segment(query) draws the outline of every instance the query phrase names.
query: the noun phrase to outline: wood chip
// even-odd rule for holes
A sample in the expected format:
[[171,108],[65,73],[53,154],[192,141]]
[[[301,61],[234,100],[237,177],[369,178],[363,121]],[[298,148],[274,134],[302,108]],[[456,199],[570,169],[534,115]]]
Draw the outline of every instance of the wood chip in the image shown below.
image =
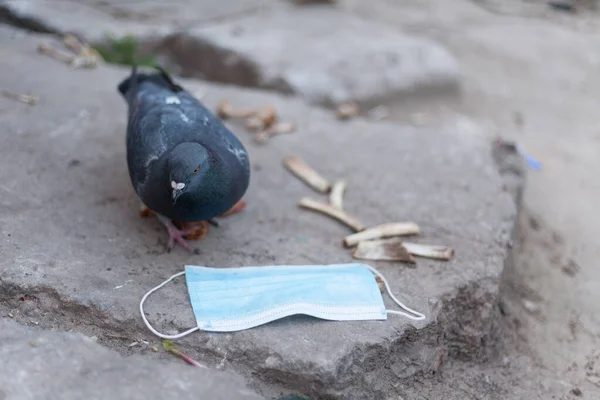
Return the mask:
[[359,106],[355,103],[346,103],[338,106],[336,111],[336,115],[338,119],[348,119],[356,116],[359,112]]
[[253,136],[254,140],[259,143],[265,143],[272,137],[281,134],[292,133],[296,130],[295,124],[287,122],[274,123],[271,127],[258,132]]
[[286,168],[309,186],[318,192],[323,193],[328,193],[331,188],[331,184],[322,176],[318,173],[303,160],[296,156],[289,156],[284,158],[283,163]]
[[334,183],[331,190],[330,194],[330,198],[329,203],[330,201],[331,206],[339,210],[343,210],[343,198],[347,185],[346,181],[341,180]]
[[415,260],[403,245],[401,241],[397,238],[393,238],[389,239],[360,241],[353,251],[352,255],[355,259],[378,261],[399,261],[414,264]]
[[36,97],[28,95],[14,93],[6,90],[2,90],[2,95],[7,98],[21,102],[30,105],[34,105],[36,104],[38,99]]
[[351,247],[356,245],[361,241],[391,237],[409,235],[418,235],[420,232],[418,225],[412,222],[394,222],[392,223],[387,223],[366,229],[362,232],[350,235],[344,238],[343,243],[344,247]]
[[410,254],[417,256],[434,259],[447,261],[451,260],[454,254],[454,249],[450,247],[444,246],[421,244],[403,242],[403,245],[407,250]]
[[88,51],[77,55],[61,51],[54,47],[46,43],[40,43],[38,46],[38,52],[39,52],[69,65],[74,69],[83,67],[88,68],[92,68],[96,67],[102,57],[94,50],[90,48]]
[[59,50],[46,43],[40,43],[38,46],[38,52],[39,52],[57,60],[67,64],[71,64],[77,56]]
[[244,119],[256,116],[260,111],[257,109],[242,109],[234,110],[232,106],[230,105],[228,101],[224,100],[219,103],[219,105],[217,108],[217,116],[222,119],[235,118],[242,118]]
[[330,204],[308,198],[303,198],[299,200],[298,205],[302,208],[314,211],[319,212],[332,218],[337,220],[342,223],[354,230],[358,232],[364,229],[364,225],[359,221],[355,218],[351,216],[344,211],[333,208]]

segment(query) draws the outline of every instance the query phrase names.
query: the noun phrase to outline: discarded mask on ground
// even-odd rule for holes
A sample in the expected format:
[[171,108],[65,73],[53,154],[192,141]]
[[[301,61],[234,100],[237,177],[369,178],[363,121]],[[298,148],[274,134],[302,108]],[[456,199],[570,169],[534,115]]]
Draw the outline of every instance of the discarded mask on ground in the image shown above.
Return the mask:
[[[189,265],[185,266],[185,270],[174,275],[144,295],[140,303],[140,312],[147,327],[157,336],[167,339],[178,339],[197,330],[217,332],[230,332],[244,330],[268,323],[288,316],[301,314],[332,321],[386,320],[388,314],[402,315],[413,320],[423,320],[424,315],[407,307],[392,294],[387,281],[379,272],[372,267],[364,264],[336,264],[317,266],[273,266],[230,268],[213,268]],[[152,327],[144,312],[143,306],[148,296],[175,278],[184,274],[191,304],[196,320],[197,326],[179,334],[171,335],[162,334]],[[386,309],[374,274],[381,278],[391,299],[404,311]]]

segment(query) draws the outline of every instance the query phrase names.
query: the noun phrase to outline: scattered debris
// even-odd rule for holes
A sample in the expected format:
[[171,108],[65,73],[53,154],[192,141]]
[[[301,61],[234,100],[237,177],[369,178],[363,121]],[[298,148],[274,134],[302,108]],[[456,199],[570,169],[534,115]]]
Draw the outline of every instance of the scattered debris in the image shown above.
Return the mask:
[[324,202],[305,197],[301,198],[298,202],[299,207],[321,213],[339,221],[356,231],[343,239],[343,246],[347,248],[356,246],[352,253],[353,257],[357,259],[380,261],[400,261],[415,264],[415,256],[447,261],[451,260],[454,254],[453,247],[403,242],[398,236],[419,235],[421,230],[415,222],[391,222],[368,228],[363,225],[358,219],[344,211],[343,198],[347,185],[346,181],[340,179],[331,185],[328,180],[319,174],[300,158],[296,156],[288,156],[283,161],[284,166],[309,186],[320,193],[329,193],[329,202]]
[[276,123],[268,128],[258,132],[253,136],[254,140],[259,143],[265,143],[272,137],[281,134],[293,133],[296,129],[295,124],[288,122],[283,122],[279,123]]
[[354,230],[359,232],[365,229],[363,224],[355,218],[346,213],[345,211],[337,209],[327,203],[308,198],[303,198],[298,201],[298,205],[303,208],[321,213],[339,221]]
[[94,335],[89,338],[95,341],[99,340],[97,339],[99,338],[95,335]]
[[518,144],[515,144],[515,149],[519,155],[521,155],[527,164],[532,170],[536,171],[540,171],[541,169],[541,162],[528,153]]
[[418,225],[412,222],[394,222],[383,224],[363,230],[362,232],[350,235],[344,238],[343,243],[344,247],[351,247],[356,245],[361,241],[391,237],[398,236],[413,235],[417,235],[420,233],[420,229]]
[[268,105],[262,108],[250,109],[243,109],[235,110],[226,100],[222,100],[219,105],[216,112],[219,117],[223,120],[233,118],[245,119],[245,128],[254,134],[253,139],[259,143],[265,143],[272,137],[280,134],[291,133],[295,131],[295,124],[287,122],[276,123],[278,118],[276,111],[272,106]]
[[411,255],[440,260],[448,261],[452,259],[454,253],[454,249],[450,247],[444,246],[421,244],[402,242],[403,245]]
[[397,261],[406,262],[412,264],[416,264],[414,259],[400,241],[395,238],[390,239],[360,241],[351,255],[357,259],[379,261]]
[[128,346],[129,348],[134,347],[140,344],[138,343],[140,342],[135,341],[131,343]]
[[343,210],[343,196],[347,186],[347,182],[341,180],[334,183],[331,189],[329,201],[330,205],[335,208],[339,210]]
[[340,105],[339,105],[336,110],[336,114],[337,118],[343,120],[352,118],[359,114],[359,108],[358,104],[354,103],[345,103]]
[[14,318],[14,315],[12,313],[8,313],[9,318]]
[[96,62],[102,58],[98,51],[93,48],[87,44],[82,43],[74,36],[69,34],[63,37],[63,42],[67,48],[74,52],[78,57],[82,58],[86,58],[92,60]]
[[38,98],[30,95],[19,94],[11,92],[6,90],[2,90],[2,95],[7,98],[21,102],[32,106],[36,104],[38,100]]
[[124,283],[121,285],[116,286],[114,289],[116,290],[120,289],[124,287],[133,280],[130,280],[132,279],[128,280]]
[[151,348],[154,352],[158,352],[158,348],[156,346],[152,346]]
[[166,339],[162,341],[162,346],[164,350],[170,352],[174,354],[191,365],[202,368],[207,368],[206,366],[192,359],[186,355],[182,353],[179,349],[174,346],[171,340],[166,340]]
[[38,52],[39,52],[69,65],[73,68],[94,68],[103,60],[101,55],[97,51],[86,44],[81,43],[74,35],[66,35],[63,39],[63,43],[67,49],[71,50],[73,53],[62,51],[52,45],[43,42],[38,45]]
[[327,193],[331,190],[331,184],[322,176],[318,173],[303,160],[296,156],[288,156],[283,161],[284,166],[291,172],[312,188],[318,192]]
[[258,108],[254,109],[242,109],[234,110],[227,100],[222,100],[219,104],[216,112],[218,117],[222,119],[226,119],[235,118],[245,119],[257,116],[262,111]]
[[367,112],[368,117],[375,120],[381,120],[385,119],[389,117],[390,112],[388,107],[384,105],[378,105]]
[[396,261],[415,263],[413,256],[417,256],[434,259],[447,261],[451,259],[454,251],[451,247],[419,244],[403,242],[400,238],[389,238],[387,239],[363,240],[359,242],[353,253],[353,257],[360,259]]

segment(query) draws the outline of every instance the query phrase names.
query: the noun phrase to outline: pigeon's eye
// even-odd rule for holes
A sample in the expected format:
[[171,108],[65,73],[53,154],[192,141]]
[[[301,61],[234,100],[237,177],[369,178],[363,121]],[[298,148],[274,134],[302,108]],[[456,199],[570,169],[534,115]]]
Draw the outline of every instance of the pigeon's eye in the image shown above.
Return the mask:
[[193,172],[193,174],[195,174],[199,172],[199,167],[197,167]]

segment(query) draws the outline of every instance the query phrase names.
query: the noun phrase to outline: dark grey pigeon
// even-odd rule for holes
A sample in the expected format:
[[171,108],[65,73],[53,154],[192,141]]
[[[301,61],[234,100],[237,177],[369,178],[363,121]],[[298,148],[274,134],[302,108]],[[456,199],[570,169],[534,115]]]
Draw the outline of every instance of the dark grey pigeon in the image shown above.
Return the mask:
[[188,92],[178,85],[161,69],[157,67],[158,72],[150,74],[138,73],[135,65],[130,76],[119,84],[118,89],[128,103],[128,123],[126,140],[128,169],[134,189],[144,204],[157,214],[158,218],[166,225],[169,233],[169,251],[176,241],[186,249],[192,250],[183,238],[187,231],[179,230],[172,222],[193,222],[208,221],[232,208],[242,197],[248,188],[250,176],[249,159],[246,149],[234,134],[222,124],[220,120]]

